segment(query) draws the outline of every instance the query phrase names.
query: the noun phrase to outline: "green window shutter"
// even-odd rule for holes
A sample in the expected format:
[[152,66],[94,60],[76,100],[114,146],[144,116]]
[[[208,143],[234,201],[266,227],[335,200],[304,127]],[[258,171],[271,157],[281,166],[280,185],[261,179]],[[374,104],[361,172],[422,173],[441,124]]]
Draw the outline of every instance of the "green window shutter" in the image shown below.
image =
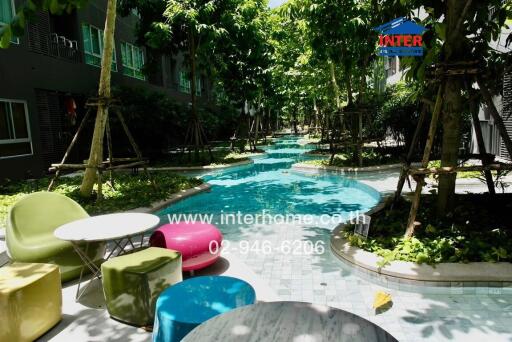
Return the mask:
[[196,76],[196,95],[199,96],[201,95],[201,78],[200,76]]
[[186,72],[182,71],[180,71],[180,91],[187,93],[190,93],[190,81]]
[[126,44],[122,42],[121,45],[121,57],[122,65],[125,66],[126,64]]
[[136,47],[132,46],[133,64],[133,68],[137,69],[139,66],[139,58],[138,49]]
[[139,58],[139,64],[137,68],[137,77],[144,80],[145,78],[144,73],[143,75],[142,70],[144,66],[144,57],[143,50],[139,48],[138,50]]
[[127,54],[127,65],[132,68],[133,68],[134,64],[133,57],[133,52],[131,46],[128,45],[127,48],[128,53]]
[[142,67],[144,63],[142,49],[139,48],[128,43],[122,42],[121,45],[122,62],[123,68],[123,74],[127,76],[133,77],[144,80],[145,78],[142,72]]
[[112,69],[113,71],[117,71],[117,61],[115,45],[115,40],[114,43],[112,58]]
[[91,42],[92,48],[91,50],[94,54],[101,55],[102,49],[102,43],[100,42],[100,38],[101,39],[99,30],[95,28],[91,28]]
[[83,37],[84,51],[87,53],[92,53],[92,48],[90,34],[90,29],[88,25],[84,24],[82,24],[82,33]]
[[9,115],[10,117],[9,108],[9,104],[6,102],[0,101],[0,140],[9,139],[11,139],[10,124]]
[[5,23],[9,23],[12,19],[13,9],[11,0],[0,0],[0,22]]
[[127,44],[123,42],[121,42],[121,57],[122,67],[123,65],[122,71],[124,75],[129,75],[129,70],[127,67]]

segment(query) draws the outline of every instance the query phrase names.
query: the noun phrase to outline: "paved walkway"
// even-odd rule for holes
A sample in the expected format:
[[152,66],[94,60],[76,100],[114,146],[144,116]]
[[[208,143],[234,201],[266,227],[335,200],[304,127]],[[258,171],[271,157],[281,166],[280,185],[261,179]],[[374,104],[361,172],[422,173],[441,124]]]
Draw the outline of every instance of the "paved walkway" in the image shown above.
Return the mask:
[[[273,288],[283,300],[302,301],[328,305],[355,313],[381,326],[401,341],[512,341],[512,282],[507,289],[488,287],[471,287],[472,283],[464,288],[417,287],[417,292],[397,289],[393,286],[383,287],[362,278],[333,255],[329,248],[330,230],[321,228],[279,225],[279,227],[257,226],[240,234],[224,235],[232,243],[228,251],[244,262]],[[395,190],[399,172],[361,173],[354,178],[377,189],[383,193],[390,193]],[[281,252],[275,249],[284,241],[304,241],[321,242],[325,247],[325,252],[317,255],[308,255],[300,252],[295,255]],[[372,307],[373,298],[378,289],[392,294],[393,306],[387,311],[376,315]],[[257,253],[241,253],[243,249],[238,245],[243,239],[252,243],[269,240],[274,249],[271,254]],[[487,191],[485,185],[476,180],[461,180],[457,189],[458,193]],[[429,191],[432,187],[427,187],[425,191]]]
[[[75,302],[76,284],[67,282],[63,289],[63,318],[60,323],[44,335],[37,341],[68,342],[102,342],[106,341],[133,342],[151,342],[151,333],[139,328],[124,324],[110,318],[106,309],[100,282],[96,280],[84,295],[80,298],[80,302]],[[210,275],[214,274],[232,276],[246,280],[255,288],[257,300],[266,302],[279,300],[279,296],[257,275],[246,265],[232,255],[221,259],[212,267],[196,272],[196,275]]]
[[[356,275],[353,269],[345,265],[333,255],[328,246],[329,232],[321,229],[292,226],[280,228],[260,227],[261,232],[246,233],[241,237],[225,236],[236,246],[237,241],[244,240],[252,242],[266,240],[277,246],[283,241],[308,240],[315,242],[322,241],[326,247],[325,252],[317,255],[296,254],[292,255],[274,251],[272,254],[231,252],[265,280],[278,294],[284,300],[300,301],[324,304],[349,311],[370,320],[383,327],[401,341],[512,341],[512,283],[508,290],[499,288],[418,288],[422,292],[416,293],[379,286]],[[377,315],[372,308],[372,301],[377,290],[384,290],[393,296],[393,308]]]

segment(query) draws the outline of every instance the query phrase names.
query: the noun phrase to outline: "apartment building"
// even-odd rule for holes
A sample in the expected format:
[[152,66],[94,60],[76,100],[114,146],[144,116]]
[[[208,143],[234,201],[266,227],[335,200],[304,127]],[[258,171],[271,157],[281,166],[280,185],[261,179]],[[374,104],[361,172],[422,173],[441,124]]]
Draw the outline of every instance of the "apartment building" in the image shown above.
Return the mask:
[[[38,13],[36,20],[28,24],[24,36],[13,40],[11,47],[0,51],[0,180],[7,178],[27,178],[39,176],[45,173],[49,165],[60,160],[85,112],[85,100],[97,93],[103,44],[102,40],[107,0],[92,0],[87,7],[58,17],[45,12]],[[139,17],[135,13],[125,17],[117,17],[115,34],[115,53],[113,57],[112,86],[127,86],[140,87],[163,92],[180,102],[186,103],[190,101],[190,81],[185,70],[182,56],[160,56],[158,70],[149,76],[142,73],[147,51],[135,44],[135,28]],[[0,0],[0,22],[9,22],[16,11],[16,6],[21,6],[24,0]],[[212,96],[205,77],[199,75],[197,93],[199,101],[204,101]],[[85,143],[89,144],[90,135],[84,137]],[[81,146],[84,151],[89,146]]]

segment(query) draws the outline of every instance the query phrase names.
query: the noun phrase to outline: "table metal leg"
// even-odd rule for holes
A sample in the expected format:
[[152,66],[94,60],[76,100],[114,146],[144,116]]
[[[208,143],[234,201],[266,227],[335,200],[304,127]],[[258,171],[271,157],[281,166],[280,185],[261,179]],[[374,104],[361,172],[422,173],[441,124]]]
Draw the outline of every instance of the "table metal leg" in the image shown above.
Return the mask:
[[144,235],[145,237],[144,231],[141,235],[140,246],[140,248],[142,248],[144,243]]
[[[111,241],[115,244],[114,245],[112,249],[105,259],[106,260],[110,259],[112,256],[116,256],[119,255],[124,248],[126,246],[121,246],[122,239],[119,240],[113,240]],[[116,253],[115,253],[119,248],[119,250],[116,255]]]
[[[98,278],[99,280],[101,273],[101,268],[96,265],[93,260],[90,259],[88,255],[89,245],[88,241],[85,244],[85,253],[82,249],[78,243],[72,242],[74,249],[82,260],[83,264],[80,274],[75,300],[78,301],[83,294],[88,288],[94,279]],[[84,271],[86,267],[92,272],[92,276],[88,284],[80,291],[82,280],[84,275]]]

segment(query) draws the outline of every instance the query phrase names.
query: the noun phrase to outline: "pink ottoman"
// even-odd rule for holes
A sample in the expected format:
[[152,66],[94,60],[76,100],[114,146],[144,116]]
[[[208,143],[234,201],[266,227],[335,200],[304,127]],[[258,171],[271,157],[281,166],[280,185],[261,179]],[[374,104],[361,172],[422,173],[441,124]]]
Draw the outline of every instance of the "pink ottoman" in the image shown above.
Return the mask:
[[151,246],[165,248],[179,251],[182,255],[183,262],[182,267],[182,271],[192,271],[204,268],[214,263],[220,256],[221,245],[223,238],[221,233],[217,227],[211,224],[199,222],[180,222],[174,223],[166,224],[158,228],[151,236],[149,242]]

